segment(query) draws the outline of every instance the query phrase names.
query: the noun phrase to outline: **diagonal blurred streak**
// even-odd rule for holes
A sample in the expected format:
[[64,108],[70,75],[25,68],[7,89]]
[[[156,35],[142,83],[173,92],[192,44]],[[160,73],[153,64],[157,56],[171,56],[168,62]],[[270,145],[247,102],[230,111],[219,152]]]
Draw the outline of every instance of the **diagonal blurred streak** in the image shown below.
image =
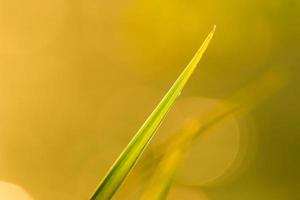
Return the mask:
[[[193,143],[193,142],[199,135],[207,133],[207,130],[229,117],[233,115],[242,115],[248,113],[260,103],[261,103],[284,86],[287,81],[286,73],[283,71],[267,71],[259,78],[237,92],[225,101],[225,106],[217,106],[203,118],[203,115],[200,121],[198,117],[189,120],[183,124],[180,130],[170,138],[158,146],[152,153],[156,162],[159,161],[147,187],[141,198],[143,200],[148,200],[165,199],[171,186],[175,174],[177,170],[184,158],[189,148]],[[146,167],[151,167],[151,165],[146,165]],[[151,164],[152,161],[147,161]]]

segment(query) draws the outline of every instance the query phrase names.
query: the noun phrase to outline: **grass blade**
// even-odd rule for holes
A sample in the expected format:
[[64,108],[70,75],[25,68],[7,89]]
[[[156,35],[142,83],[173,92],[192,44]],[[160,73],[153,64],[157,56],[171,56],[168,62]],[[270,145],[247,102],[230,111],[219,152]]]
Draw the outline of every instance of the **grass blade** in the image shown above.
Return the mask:
[[145,122],[118,158],[112,166],[100,184],[96,191],[91,198],[91,200],[104,200],[111,199],[114,194],[123,182],[132,169],[135,164],[139,158],[142,154],[145,148],[152,138],[172,105],[181,92],[186,83],[195,69],[203,54],[207,48],[211,39],[212,39],[215,30],[215,26],[204,42],[188,65],[175,82],[161,101]]

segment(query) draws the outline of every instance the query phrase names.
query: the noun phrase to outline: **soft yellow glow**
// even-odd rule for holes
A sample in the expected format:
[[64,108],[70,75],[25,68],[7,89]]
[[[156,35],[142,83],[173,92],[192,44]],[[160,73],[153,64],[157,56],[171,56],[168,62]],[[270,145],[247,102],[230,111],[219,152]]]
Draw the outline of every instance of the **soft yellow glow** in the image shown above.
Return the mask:
[[0,181],[0,199],[3,200],[33,200],[27,192],[22,188],[21,187],[11,183],[5,182]]

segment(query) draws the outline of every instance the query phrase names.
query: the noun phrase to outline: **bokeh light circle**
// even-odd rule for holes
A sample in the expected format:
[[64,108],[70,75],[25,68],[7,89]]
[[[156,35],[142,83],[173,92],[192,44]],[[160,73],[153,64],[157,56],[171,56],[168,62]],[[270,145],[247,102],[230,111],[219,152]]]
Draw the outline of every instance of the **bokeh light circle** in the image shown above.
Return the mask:
[[3,200],[33,200],[33,199],[24,189],[17,185],[11,183],[0,181],[0,199]]
[[[234,116],[229,116],[229,117],[217,123],[207,130],[199,135],[193,142],[189,149],[186,159],[183,162],[178,174],[177,181],[189,185],[206,185],[222,178],[226,175],[228,171],[234,164],[239,154],[240,148],[240,131],[239,126]],[[180,128],[187,119],[197,119],[200,123],[204,121],[207,116],[214,116],[214,112],[226,109],[221,100],[198,97],[191,97],[189,98],[183,98],[179,99],[175,106],[175,108],[171,111],[165,124],[162,125],[162,133],[157,134],[163,140]]]

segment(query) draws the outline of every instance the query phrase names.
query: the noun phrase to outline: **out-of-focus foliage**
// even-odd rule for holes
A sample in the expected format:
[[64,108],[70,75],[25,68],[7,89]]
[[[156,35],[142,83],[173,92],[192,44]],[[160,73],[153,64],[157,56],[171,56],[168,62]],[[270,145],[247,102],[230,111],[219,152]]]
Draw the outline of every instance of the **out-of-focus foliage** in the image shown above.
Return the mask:
[[[211,135],[195,141],[178,177],[178,181],[171,190],[170,198],[233,200],[269,200],[299,199],[299,159],[300,71],[299,47],[300,41],[300,0],[231,0],[191,1],[168,0],[164,1],[128,0],[95,1],[35,0],[0,0],[0,181],[13,183],[23,188],[33,199],[54,200],[75,200],[88,199],[98,182],[155,106],[199,46],[213,24],[218,25],[218,32],[201,66],[201,70],[197,70],[157,136],[153,141],[155,145],[167,138],[179,128],[186,119],[195,114],[204,116],[209,109],[256,77],[260,76],[266,69],[282,68],[290,74],[287,86],[253,109],[251,113],[215,128]],[[136,180],[144,178],[132,173],[128,180]]]
[[[188,150],[201,134],[215,134],[208,131],[218,124],[238,113],[240,114],[246,111],[248,111],[270,95],[282,88],[286,83],[287,77],[283,74],[270,73],[270,74],[266,73],[264,76],[257,80],[249,86],[242,89],[232,96],[225,105],[220,105],[216,106],[209,112],[203,116],[193,117],[183,124],[181,129],[170,139],[166,141],[158,151],[153,153],[159,159],[151,161],[154,163],[159,162],[153,174],[148,186],[142,197],[143,200],[155,200],[166,199],[177,171],[183,161]],[[191,176],[195,176],[195,173],[188,172]],[[194,184],[198,185],[200,182],[195,182],[190,185]]]

